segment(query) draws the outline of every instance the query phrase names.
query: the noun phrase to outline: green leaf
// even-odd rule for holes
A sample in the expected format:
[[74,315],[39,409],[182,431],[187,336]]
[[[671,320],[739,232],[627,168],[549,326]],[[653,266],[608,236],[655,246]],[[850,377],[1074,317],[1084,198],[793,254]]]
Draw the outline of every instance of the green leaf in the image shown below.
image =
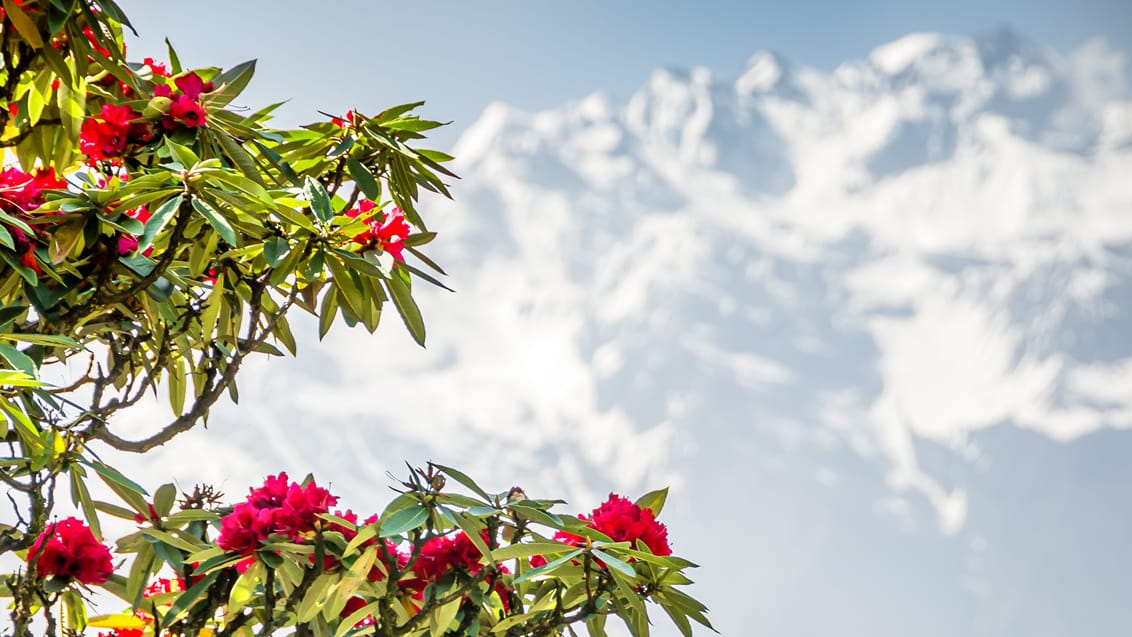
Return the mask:
[[349,633],[355,625],[369,615],[379,612],[380,605],[380,601],[374,601],[360,608],[341,620],[337,629],[334,634],[334,637],[342,637]]
[[599,558],[611,568],[630,578],[635,578],[637,574],[632,566],[604,551],[595,548],[591,550],[595,556]]
[[399,276],[392,276],[386,283],[395,306],[414,340],[421,346],[425,346],[425,326],[419,309],[413,299],[409,285]]
[[168,57],[170,61],[170,72],[175,75],[182,73],[182,67],[178,56],[173,46],[168,38],[164,39],[167,49]]
[[375,202],[379,200],[381,195],[381,190],[379,184],[369,169],[365,167],[362,163],[350,157],[347,161],[347,169],[351,178],[364,195],[370,200]]
[[429,463],[434,467],[455,480],[478,495],[483,498],[485,502],[490,502],[491,498],[477,483],[464,473],[451,467],[434,463]]
[[337,292],[336,288],[331,285],[324,294],[319,311],[319,339],[321,340],[328,332],[337,314],[338,309]]
[[165,137],[165,147],[169,150],[171,157],[185,168],[190,169],[200,162],[200,158],[189,148],[173,141],[170,137]]
[[263,255],[268,264],[274,268],[279,266],[284,260],[289,253],[291,249],[290,245],[285,238],[278,236],[273,236],[264,242]]
[[495,560],[500,561],[515,558],[523,558],[538,555],[556,555],[577,550],[577,547],[556,542],[535,542],[515,544],[492,551],[492,556]]
[[429,623],[430,633],[430,637],[441,637],[447,632],[449,627],[456,617],[461,605],[461,599],[456,599],[444,605],[433,609]]
[[635,504],[642,509],[649,509],[655,517],[659,515],[666,501],[668,493],[668,487],[650,492],[638,498]]
[[422,526],[428,520],[428,509],[421,507],[412,507],[400,510],[381,520],[379,536],[385,538],[402,534]]
[[128,520],[131,522],[135,521],[136,512],[132,510],[102,501],[94,501],[93,505],[95,509],[116,517]]
[[211,93],[207,94],[205,98],[209,104],[224,106],[228,104],[244,90],[254,75],[256,60],[252,59],[235,66],[213,79],[213,83],[217,88]]
[[95,470],[103,481],[120,497],[137,512],[146,517],[149,517],[148,505],[143,496],[148,496],[145,490],[113,468],[96,461],[81,460],[79,461]]
[[692,637],[692,630],[691,625],[686,615],[677,609],[666,605],[662,605],[663,609],[680,631],[683,637]]
[[329,195],[321,183],[309,176],[306,176],[304,184],[304,194],[311,207],[313,212],[317,218],[324,222],[329,222],[334,216]]
[[3,0],[3,5],[7,16],[18,33],[35,49],[44,49],[44,43],[42,38],[34,21],[15,0]]
[[159,487],[155,492],[153,500],[154,507],[159,516],[168,516],[175,502],[177,490],[174,484],[168,483]]
[[69,337],[59,335],[37,334],[24,333],[22,334],[0,334],[0,339],[18,342],[23,342],[48,347],[80,348],[82,345],[73,339]]
[[542,566],[526,572],[514,579],[514,584],[519,584],[532,578],[541,576],[550,573],[571,561],[583,553],[583,549],[575,549],[569,553]]
[[143,252],[151,246],[154,239],[175,215],[183,202],[183,196],[178,194],[156,208],[145,225],[138,247],[138,252]]
[[5,344],[0,344],[0,357],[4,358],[12,367],[21,371],[34,378],[37,374],[37,367],[34,361],[25,354],[13,346]]
[[144,535],[183,551],[190,555],[196,552],[201,548],[171,533],[152,528],[146,528],[139,531]]
[[6,327],[10,322],[23,315],[28,310],[27,306],[19,305],[0,308],[0,329]]
[[238,245],[235,232],[231,226],[221,213],[210,204],[202,199],[194,197],[192,201],[194,207],[209,223],[216,231],[221,238],[230,245],[234,247]]
[[218,522],[221,520],[221,516],[213,512],[200,509],[186,509],[173,514],[166,521],[166,526],[174,526],[190,522],[197,521]]
[[89,492],[81,476],[82,468],[71,465],[70,477],[73,503],[80,507],[91,531],[97,540],[102,541],[102,534],[98,516]]
[[232,160],[243,175],[261,186],[266,186],[263,181],[259,166],[251,155],[234,137],[222,132],[218,132],[215,136],[218,140],[225,153]]

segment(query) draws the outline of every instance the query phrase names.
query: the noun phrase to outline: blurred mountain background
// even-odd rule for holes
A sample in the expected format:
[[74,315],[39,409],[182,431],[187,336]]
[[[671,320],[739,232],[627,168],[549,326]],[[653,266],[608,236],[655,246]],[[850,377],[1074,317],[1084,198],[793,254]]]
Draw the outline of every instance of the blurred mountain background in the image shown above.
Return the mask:
[[[430,228],[441,232],[430,253],[450,272],[456,295],[437,290],[422,295],[430,342],[421,352],[390,313],[376,338],[339,327],[320,345],[308,320],[297,359],[248,366],[240,387],[241,404],[217,409],[207,430],[194,431],[152,457],[124,460],[137,477],[213,482],[234,497],[268,473],[312,471],[356,511],[379,509],[404,461],[456,464],[499,492],[519,483],[531,496],[568,496],[572,510],[589,511],[612,489],[633,496],[667,483],[673,490],[664,513],[676,552],[702,564],[695,591],[724,635],[1116,635],[1132,627],[1132,523],[1126,490],[1132,473],[1132,190],[1132,113],[1124,51],[1098,38],[1064,50],[1003,27],[969,36],[914,32],[826,69],[793,62],[782,54],[758,51],[734,77],[701,67],[656,69],[632,88],[592,93],[544,110],[493,103],[456,138],[456,202],[426,202]],[[155,408],[121,416],[123,431],[145,431],[159,418]],[[677,635],[661,614],[655,634]],[[209,61],[201,48],[188,63]]]

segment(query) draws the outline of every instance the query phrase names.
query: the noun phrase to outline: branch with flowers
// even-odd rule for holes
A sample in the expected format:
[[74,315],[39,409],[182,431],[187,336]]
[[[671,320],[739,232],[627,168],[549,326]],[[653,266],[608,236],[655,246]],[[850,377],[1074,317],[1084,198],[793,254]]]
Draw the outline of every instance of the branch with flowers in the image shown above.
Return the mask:
[[[449,198],[450,156],[418,145],[439,123],[414,115],[418,102],[367,115],[356,110],[293,130],[271,127],[271,107],[255,110],[233,105],[254,75],[254,61],[228,69],[184,67],[171,46],[166,61],[128,62],[122,32],[133,27],[113,0],[0,0],[0,147],[6,149],[0,177],[0,435],[9,452],[0,465],[11,513],[0,521],[0,558],[16,559],[14,571],[0,575],[0,596],[9,599],[10,634],[127,637],[170,635],[431,635],[558,635],[582,629],[603,636],[607,616],[619,616],[635,636],[649,633],[648,605],[659,606],[686,636],[693,621],[710,628],[703,605],[681,591],[692,563],[671,555],[665,527],[657,521],[666,492],[653,492],[634,502],[615,496],[584,517],[553,512],[557,501],[530,499],[519,489],[491,494],[456,469],[434,465],[412,470],[386,509],[362,520],[310,477],[299,484],[280,473],[233,505],[205,484],[180,497],[169,483],[151,493],[95,454],[100,447],[144,454],[203,422],[224,394],[238,400],[237,374],[248,356],[280,356],[297,351],[289,320],[296,309],[316,316],[321,338],[337,320],[373,332],[390,304],[413,339],[423,346],[427,332],[413,289],[422,283],[443,287],[444,272],[424,251],[436,235],[427,229],[417,204],[423,190]],[[160,391],[174,415],[137,439],[125,437],[115,426],[115,415]],[[119,518],[138,529],[109,548],[101,527],[107,518]],[[94,499],[92,479],[114,494],[115,502]],[[77,515],[57,511],[61,487]],[[108,596],[118,597],[114,612],[104,612]]]

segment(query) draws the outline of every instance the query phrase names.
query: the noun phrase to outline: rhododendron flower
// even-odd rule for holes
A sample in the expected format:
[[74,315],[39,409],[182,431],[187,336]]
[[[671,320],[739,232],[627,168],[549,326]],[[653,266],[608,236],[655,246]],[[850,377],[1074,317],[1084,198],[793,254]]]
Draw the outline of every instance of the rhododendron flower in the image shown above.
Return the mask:
[[[139,245],[138,237],[128,234],[123,234],[118,237],[117,246],[117,251],[120,256],[126,256],[131,254],[136,251]],[[140,515],[136,517],[141,517]]]
[[204,125],[206,120],[206,114],[200,102],[201,94],[213,91],[213,82],[204,82],[194,71],[175,78],[173,82],[179,92],[174,94],[173,87],[168,84],[157,84],[154,89],[154,96],[170,98],[171,102],[169,109],[162,121],[162,127],[166,130],[172,131],[181,126],[188,128],[196,128]]
[[656,521],[651,509],[643,509],[627,499],[611,493],[607,501],[592,512],[590,517],[591,521],[590,527],[602,532],[616,542],[629,541],[634,548],[639,540],[644,543],[652,553],[659,556],[671,555],[667,537],[667,527]]
[[[367,230],[353,237],[352,241],[362,246],[363,251],[377,248],[390,253],[397,262],[404,262],[403,252],[404,248],[403,242],[409,235],[411,228],[407,222],[403,211],[397,206],[387,213],[381,211],[365,220],[368,226]],[[357,207],[346,211],[346,215],[351,218],[356,218],[373,211],[376,207],[373,202],[366,200],[361,200]]]
[[[645,544],[652,553],[659,556],[670,555],[671,550],[668,544],[666,526],[656,521],[651,509],[643,509],[627,499],[611,493],[607,501],[592,511],[589,516],[578,515],[578,518],[588,522],[587,526],[608,536],[615,542],[628,541],[636,548],[638,540]],[[556,542],[573,546],[585,545],[585,538],[560,530],[553,536]],[[547,564],[546,558],[540,555],[531,557],[530,562],[532,566],[537,567]]]
[[[345,619],[355,612],[363,608],[367,605],[365,600],[360,597],[354,596],[347,601],[340,614],[340,619]],[[356,623],[352,628],[355,629],[374,625],[375,621],[372,615],[368,615]]]
[[146,122],[141,119],[142,115],[129,107],[107,104],[102,107],[100,116],[85,119],[80,131],[80,149],[92,161],[115,160],[125,155],[128,145],[149,142],[152,138],[153,134]]
[[351,127],[356,124],[355,119],[355,114],[353,110],[348,110],[345,116],[345,119],[334,117],[331,120],[332,123],[340,128],[346,128],[348,123]]
[[284,536],[293,542],[301,541],[305,535],[313,532],[319,521],[318,515],[329,511],[329,507],[337,502],[337,498],[312,481],[305,486],[289,482],[285,472],[267,478],[262,487],[251,489],[246,501],[235,506],[232,513],[222,519],[218,545],[226,551],[249,556],[272,535]]
[[0,206],[10,212],[27,212],[33,210],[43,204],[42,191],[52,189],[66,189],[68,184],[56,174],[53,168],[38,168],[30,174],[13,167],[0,171]]
[[157,62],[152,57],[145,57],[142,65],[148,67],[152,75],[158,77],[163,77],[167,78],[171,76],[170,72],[165,64]]
[[193,128],[203,126],[205,122],[205,113],[203,107],[194,99],[192,99],[185,95],[182,95],[177,97],[171,106],[168,117],[187,128]]
[[96,540],[88,527],[81,521],[75,518],[68,518],[48,526],[31,547],[28,554],[28,564],[41,577],[52,576],[73,579],[85,584],[101,584],[108,580],[113,571],[109,549]]

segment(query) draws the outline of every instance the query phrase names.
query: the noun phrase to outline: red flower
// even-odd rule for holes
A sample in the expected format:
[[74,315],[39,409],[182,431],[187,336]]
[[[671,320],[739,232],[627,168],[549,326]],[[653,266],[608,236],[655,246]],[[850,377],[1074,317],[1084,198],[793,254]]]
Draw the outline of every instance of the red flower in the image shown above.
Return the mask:
[[[136,251],[139,245],[138,238],[134,235],[124,234],[119,237],[117,243],[117,251],[120,256],[126,256],[131,254]],[[140,514],[136,517],[141,518]]]
[[[354,596],[347,601],[340,614],[340,619],[345,619],[355,612],[361,609],[367,605],[366,601],[360,597]],[[368,615],[357,622],[353,627],[353,629],[374,625],[375,621],[372,615]]]
[[671,551],[668,543],[666,526],[656,521],[651,509],[643,509],[627,499],[611,493],[607,501],[592,512],[590,517],[591,521],[590,527],[602,532],[616,542],[629,541],[635,548],[638,540],[644,543],[652,553],[659,556],[670,555]]
[[85,119],[80,131],[80,149],[92,161],[114,160],[124,156],[128,145],[149,142],[152,138],[152,132],[139,113],[129,107],[107,104],[102,107],[100,116]]
[[[352,241],[362,246],[363,251],[377,248],[390,253],[397,262],[404,262],[403,252],[404,248],[403,242],[409,235],[411,228],[408,224],[402,210],[398,207],[394,207],[389,213],[380,211],[366,220],[367,230],[353,237]],[[352,218],[356,218],[364,214],[372,212],[376,207],[372,201],[362,200],[357,207],[346,211],[346,215]]]
[[[92,30],[91,26],[88,25],[83,27],[83,33],[86,37],[91,48],[106,57],[110,57],[110,51],[102,46]],[[125,45],[123,43],[123,53],[125,49]]]
[[174,83],[182,93],[191,100],[198,100],[201,94],[213,91],[213,86],[212,82],[204,82],[194,71],[174,79]]
[[[607,501],[592,511],[589,517],[578,515],[579,519],[588,521],[587,527],[600,531],[616,542],[629,541],[635,549],[638,540],[644,543],[652,553],[659,556],[670,555],[671,550],[668,544],[666,526],[656,521],[651,509],[643,509],[625,498],[611,493]],[[585,538],[559,530],[553,537],[556,542],[573,546],[579,546],[585,543]],[[548,561],[542,556],[534,556],[529,560],[532,566],[537,567],[545,565]]]
[[406,586],[420,591],[429,583],[434,582],[448,572],[457,569],[473,574],[478,573],[482,567],[481,561],[482,555],[476,546],[463,531],[453,537],[441,536],[431,538],[422,546],[419,557],[413,568],[416,579],[405,582]]
[[13,167],[0,171],[0,205],[11,212],[28,212],[42,205],[43,201],[42,191],[53,189],[67,189],[67,183],[57,176],[53,168],[40,168],[29,174]]
[[159,63],[149,56],[143,59],[143,65],[149,67],[152,75],[156,77],[163,77],[167,78],[170,77],[170,72],[164,63]]
[[51,525],[40,535],[29,550],[28,557],[28,564],[35,569],[39,577],[51,576],[74,579],[85,584],[101,584],[108,580],[113,571],[109,549],[96,540],[88,527],[81,521],[75,518],[69,518]]
[[350,110],[346,112],[345,119],[334,117],[330,119],[332,123],[340,128],[346,128],[348,124],[353,127],[356,123],[355,118],[355,114],[353,110]]
[[186,95],[179,95],[172,104],[167,119],[169,118],[187,128],[196,128],[204,125],[206,116],[203,108],[196,100],[191,98]]
[[169,132],[175,130],[180,126],[188,128],[196,128],[204,125],[206,120],[206,114],[200,102],[201,94],[213,91],[213,82],[204,82],[195,72],[191,72],[172,80],[178,92],[174,93],[173,87],[168,84],[157,84],[154,88],[154,97],[166,97],[172,100],[167,113],[162,120],[162,127]]
[[304,486],[288,482],[286,472],[266,479],[263,487],[250,490],[246,501],[235,506],[232,513],[222,519],[218,545],[226,551],[250,555],[266,540],[272,535],[286,536],[292,542],[301,541],[307,533],[313,532],[319,520],[318,515],[329,511],[329,507],[337,502],[337,497],[317,485],[313,481]]
[[162,578],[158,578],[147,586],[143,594],[143,598],[148,598],[155,597],[159,595],[174,592],[183,592],[185,589],[184,581],[179,577],[174,579]]

